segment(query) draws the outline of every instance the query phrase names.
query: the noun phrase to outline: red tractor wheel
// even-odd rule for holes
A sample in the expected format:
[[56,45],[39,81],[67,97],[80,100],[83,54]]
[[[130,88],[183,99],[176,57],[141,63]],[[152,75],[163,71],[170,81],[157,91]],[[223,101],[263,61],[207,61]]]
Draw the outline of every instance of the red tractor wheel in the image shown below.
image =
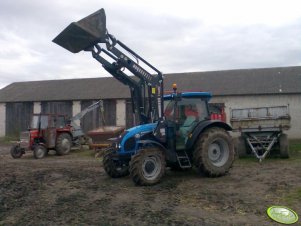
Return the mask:
[[24,150],[22,148],[21,149],[19,145],[15,145],[11,148],[10,152],[12,157],[16,159],[17,158],[21,158],[24,153]]
[[47,148],[46,150],[45,146],[41,145],[36,145],[33,151],[34,152],[34,156],[36,159],[40,159],[45,157],[47,154]]
[[65,155],[69,153],[71,149],[72,142],[71,137],[68,133],[61,133],[57,138],[56,147],[56,151],[58,155]]

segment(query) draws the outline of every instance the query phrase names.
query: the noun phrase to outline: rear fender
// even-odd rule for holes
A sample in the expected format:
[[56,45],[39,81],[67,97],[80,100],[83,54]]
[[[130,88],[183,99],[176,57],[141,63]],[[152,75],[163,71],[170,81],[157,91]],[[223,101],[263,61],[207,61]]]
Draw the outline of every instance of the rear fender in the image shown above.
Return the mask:
[[191,149],[194,145],[198,138],[200,134],[204,132],[206,130],[213,127],[216,127],[225,129],[227,131],[232,131],[232,127],[226,123],[218,120],[209,120],[201,122],[200,122],[188,136],[188,139],[186,143],[186,149]]
[[62,133],[66,133],[70,135],[72,139],[73,137],[72,133],[70,129],[64,128],[65,129],[60,129],[56,130],[57,136],[61,134]]
[[34,150],[36,146],[42,146],[47,150],[48,149],[45,143],[41,142],[37,142],[33,144],[31,148],[32,152]]

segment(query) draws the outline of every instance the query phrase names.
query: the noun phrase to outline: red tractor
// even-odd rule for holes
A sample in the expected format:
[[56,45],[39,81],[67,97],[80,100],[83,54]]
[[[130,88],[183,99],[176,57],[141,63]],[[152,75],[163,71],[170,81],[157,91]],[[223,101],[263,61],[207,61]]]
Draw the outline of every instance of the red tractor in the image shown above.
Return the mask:
[[67,115],[57,114],[33,114],[31,123],[29,131],[21,132],[20,141],[15,145],[11,149],[11,154],[13,158],[20,158],[24,154],[26,150],[32,150],[36,159],[39,159],[45,157],[49,150],[55,150],[58,155],[64,155],[69,153],[71,148],[73,144],[79,144],[86,143],[88,138],[86,137],[81,128],[76,122],[85,116],[89,112],[97,108],[99,108],[103,118],[103,101],[99,100],[86,108],[82,111],[70,119],[67,119]]
[[21,132],[20,141],[15,145],[11,149],[11,154],[13,158],[19,158],[28,150],[32,150],[36,159],[44,158],[50,149],[55,150],[58,155],[63,155],[69,153],[72,145],[73,138],[72,131],[73,129],[71,125],[67,123],[66,115],[52,114],[33,114],[31,123],[29,131]]

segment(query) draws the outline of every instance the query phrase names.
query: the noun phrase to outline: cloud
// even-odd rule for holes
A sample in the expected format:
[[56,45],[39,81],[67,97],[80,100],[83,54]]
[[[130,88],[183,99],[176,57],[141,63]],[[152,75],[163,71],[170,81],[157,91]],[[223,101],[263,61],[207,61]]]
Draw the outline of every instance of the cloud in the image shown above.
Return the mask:
[[0,73],[3,75],[11,75],[21,73],[23,73],[25,68],[38,63],[41,57],[39,53],[33,49],[29,48],[29,44],[27,40],[19,36],[12,32],[3,30],[2,29],[0,39],[0,47],[1,45],[0,52]]
[[108,31],[119,39],[160,70],[165,73],[192,71],[221,70],[239,68],[250,68],[301,65],[300,57],[301,49],[301,23],[299,1],[261,1],[257,0],[240,2],[236,0],[222,1],[196,1],[186,0],[184,5],[182,1],[158,1],[131,0],[125,1],[79,0],[75,2],[70,0],[61,1],[17,0],[19,1],[0,0],[0,88],[17,81],[93,77],[108,76],[99,63],[90,57],[90,53],[84,52],[73,54],[51,42],[51,40],[69,24],[82,18],[103,7],[106,11]]

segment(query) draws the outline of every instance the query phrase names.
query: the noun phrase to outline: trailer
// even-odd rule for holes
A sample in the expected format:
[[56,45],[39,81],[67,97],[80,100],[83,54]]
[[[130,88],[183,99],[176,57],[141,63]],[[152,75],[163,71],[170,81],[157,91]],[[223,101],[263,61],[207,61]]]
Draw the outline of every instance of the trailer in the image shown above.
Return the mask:
[[93,130],[88,131],[87,135],[92,139],[92,143],[89,144],[89,148],[97,150],[97,149],[101,149],[110,147],[117,137],[121,135],[121,133],[123,133],[125,129],[125,127],[119,126],[102,126],[104,127],[100,127]]
[[289,158],[289,142],[287,136],[284,132],[290,128],[290,123],[289,106],[277,106],[275,107],[263,107],[255,108],[233,109],[231,111],[231,124],[234,132],[240,132],[240,136],[236,139],[235,144],[236,151],[239,157],[242,157],[252,153],[258,158],[260,162],[273,151],[273,153],[278,154],[283,158]]

